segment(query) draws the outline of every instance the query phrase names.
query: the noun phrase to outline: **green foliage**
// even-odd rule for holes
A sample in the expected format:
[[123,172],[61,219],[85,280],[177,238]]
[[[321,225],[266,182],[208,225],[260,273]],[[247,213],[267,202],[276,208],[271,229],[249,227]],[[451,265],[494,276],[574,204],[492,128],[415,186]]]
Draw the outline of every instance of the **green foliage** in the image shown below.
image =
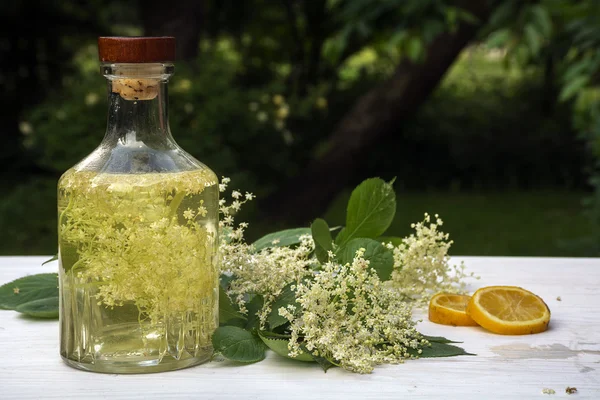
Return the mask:
[[232,320],[236,322],[240,319],[244,325],[247,318],[238,311],[227,294],[221,286],[219,286],[219,322],[221,325],[226,324],[231,324]]
[[275,330],[275,329],[288,323],[289,321],[285,318],[280,315],[278,310],[283,307],[283,308],[287,308],[288,305],[296,305],[296,296],[291,284],[285,287],[280,294],[275,302],[273,302],[271,312],[268,317],[267,321],[271,330]]
[[363,182],[353,191],[348,204],[346,218],[346,225],[340,232],[336,238],[336,244],[342,248],[349,240],[355,238],[374,238],[382,235],[387,229],[391,223],[394,217],[396,209],[396,201],[394,192],[391,183],[387,183],[379,178],[371,178]]
[[311,225],[311,231],[312,235],[315,245],[315,254],[319,262],[323,263],[328,261],[329,258],[328,253],[329,251],[333,251],[333,241],[329,227],[326,221],[322,219],[318,218]]
[[5,193],[0,200],[0,248],[0,252],[5,255],[18,254],[51,254],[56,253],[57,243],[56,218],[56,184],[57,180],[52,178],[38,178],[4,189]]
[[38,318],[43,318],[54,319],[58,318],[59,314],[58,310],[59,304],[59,298],[58,296],[52,297],[35,300],[25,303],[21,304],[15,308],[15,311],[27,315]]
[[375,240],[366,238],[354,238],[338,249],[336,255],[340,264],[352,263],[357,251],[362,248],[365,249],[364,258],[370,262],[369,266],[375,270],[382,281],[389,280],[393,269],[394,262],[392,252],[386,248],[379,242]]
[[283,338],[270,336],[268,332],[259,332],[259,336],[266,346],[272,350],[278,355],[283,357],[288,358],[299,361],[310,362],[314,362],[313,357],[309,353],[305,353],[301,354],[296,357],[289,357],[288,338]]
[[220,326],[214,333],[212,337],[212,341],[215,351],[220,353],[225,357],[231,360],[246,363],[252,363],[260,361],[265,358],[265,345],[258,335],[244,329],[232,326]]
[[21,313],[35,317],[46,318],[58,318],[58,276],[54,273],[46,273],[23,277],[5,284],[0,287],[0,308],[10,310],[15,310]]
[[304,235],[310,235],[310,228],[295,228],[271,233],[264,236],[253,243],[253,245],[256,251],[259,251],[265,248],[270,247],[288,246],[300,243],[300,237]]
[[[330,227],[324,219],[315,219],[310,228],[315,244],[314,262],[311,266],[317,274],[324,271],[322,264],[329,262],[327,251],[335,251],[336,261],[342,265],[353,263],[358,250],[363,250],[362,258],[368,261],[370,268],[375,271],[382,282],[391,279],[394,262],[392,252],[372,237],[379,237],[386,232],[392,221],[396,211],[396,198],[392,185],[378,178],[364,180],[353,192],[348,202],[346,220],[348,225],[341,231],[336,240],[338,245],[334,246]],[[244,331],[235,316],[230,317],[234,308],[226,294],[221,294],[221,309],[227,311],[226,320],[222,322],[219,335],[213,342],[217,351],[227,358],[237,361],[244,361],[246,356],[240,358],[239,354],[254,353],[256,334],[269,349],[282,356],[290,359],[288,346],[294,332],[288,318],[280,315],[279,310],[283,309],[294,314],[300,313],[303,306],[297,303],[297,296],[294,281],[283,288],[280,294],[269,306],[266,324],[261,324],[257,316],[266,304],[264,296],[253,293],[245,294],[251,299],[246,304],[248,319]],[[447,344],[452,342],[444,338],[431,337],[430,346],[422,350],[425,357],[442,357],[468,354],[463,349]],[[264,249],[273,244],[273,240],[282,240],[277,244],[291,246],[298,243],[299,231],[302,227],[292,230],[276,232],[265,236],[258,241],[257,249]],[[295,358],[300,361],[316,362],[326,371],[338,361],[322,355],[316,356],[305,347],[304,352]],[[234,350],[228,349],[228,345],[216,345],[223,337],[227,337],[227,344],[231,342],[235,344]],[[223,328],[230,328],[231,332],[223,333]],[[339,241],[340,235],[346,235]],[[308,281],[312,278],[304,278]]]

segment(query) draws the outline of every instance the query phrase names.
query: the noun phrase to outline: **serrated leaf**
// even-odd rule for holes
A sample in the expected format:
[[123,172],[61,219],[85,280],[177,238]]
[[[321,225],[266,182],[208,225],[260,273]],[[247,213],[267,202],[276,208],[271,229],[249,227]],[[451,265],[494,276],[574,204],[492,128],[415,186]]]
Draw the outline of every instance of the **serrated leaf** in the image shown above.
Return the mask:
[[288,320],[280,315],[279,314],[278,309],[282,307],[286,308],[288,305],[296,303],[296,299],[295,292],[291,290],[291,284],[285,287],[282,292],[271,306],[272,309],[268,317],[269,326],[272,330],[289,322]]
[[49,297],[24,303],[16,307],[15,311],[34,317],[39,318],[55,319],[59,317],[59,297]]
[[388,228],[393,220],[396,209],[396,200],[392,185],[379,178],[372,178],[364,181],[353,190],[347,208],[346,225],[336,237],[336,244],[341,247],[354,238],[374,238],[382,235]]
[[300,236],[305,235],[310,235],[311,231],[310,228],[294,228],[271,233],[262,237],[253,243],[254,247],[256,251],[260,251],[262,249],[270,247],[279,247],[288,246],[300,243]]
[[328,251],[333,250],[333,241],[330,229],[326,221],[322,219],[318,218],[311,225],[311,231],[313,239],[315,243],[315,254],[319,262],[323,263],[327,262],[329,258]]
[[59,296],[58,281],[58,275],[55,273],[46,273],[23,277],[8,283],[0,287],[0,308],[14,310],[20,305],[33,301],[57,297]]
[[224,326],[216,329],[212,337],[212,341],[215,351],[220,353],[226,358],[235,361],[246,363],[251,363],[260,361],[265,358],[265,346],[261,339],[256,335],[247,330],[238,327],[230,326]]
[[[238,311],[225,291],[220,285],[219,287],[219,323],[223,325],[230,325],[229,322],[233,320],[241,320],[246,322],[246,318]],[[239,322],[235,322],[235,326],[239,326]]]
[[394,262],[392,252],[376,240],[364,238],[356,238],[347,243],[344,247],[340,248],[337,254],[338,261],[342,264],[352,263],[357,250],[361,248],[365,248],[364,258],[370,262],[369,266],[375,270],[382,281],[389,280],[393,269]]
[[296,357],[289,357],[289,351],[288,346],[289,340],[286,339],[276,338],[265,336],[259,331],[259,336],[265,345],[272,350],[277,354],[283,357],[295,360],[306,362],[314,362],[314,361],[311,355],[306,353],[301,354]]
[[463,355],[469,355],[473,356],[474,354],[466,352],[463,348],[446,343],[435,342],[431,342],[431,345],[422,349],[422,353],[420,354],[413,350],[409,351],[410,354],[416,355],[420,358],[430,358],[449,357]]

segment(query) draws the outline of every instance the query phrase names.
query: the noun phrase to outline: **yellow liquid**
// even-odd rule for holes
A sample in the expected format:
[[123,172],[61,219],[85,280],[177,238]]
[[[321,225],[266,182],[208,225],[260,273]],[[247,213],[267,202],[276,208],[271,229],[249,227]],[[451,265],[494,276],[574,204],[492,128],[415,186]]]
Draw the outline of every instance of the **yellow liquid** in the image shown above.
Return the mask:
[[211,337],[218,324],[218,270],[217,265],[218,187],[215,175],[207,170],[177,173],[121,174],[102,174],[80,171],[68,171],[59,181],[59,228],[61,357],[73,367],[99,372],[122,373],[158,372],[188,367],[208,360],[212,354]]

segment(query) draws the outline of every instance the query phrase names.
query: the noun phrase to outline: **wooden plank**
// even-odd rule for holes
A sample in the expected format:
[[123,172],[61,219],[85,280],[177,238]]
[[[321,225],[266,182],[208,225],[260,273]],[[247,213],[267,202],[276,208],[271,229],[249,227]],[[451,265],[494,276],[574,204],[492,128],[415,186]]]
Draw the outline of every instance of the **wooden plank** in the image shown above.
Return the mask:
[[[501,336],[488,333],[479,328],[462,328],[437,325],[425,320],[418,325],[422,332],[463,341],[464,348],[478,356],[409,361],[401,365],[378,367],[372,375],[357,375],[335,368],[325,374],[315,365],[290,361],[270,354],[264,362],[242,367],[226,361],[214,362],[185,370],[160,374],[140,375],[115,375],[90,373],[75,370],[63,364],[58,354],[58,327],[56,321],[36,321],[25,318],[11,311],[0,311],[0,399],[71,398],[75,399],[228,398],[278,399],[337,398],[376,399],[409,397],[420,399],[458,398],[463,399],[519,399],[544,398],[543,388],[555,389],[557,397],[571,397],[564,392],[567,386],[577,387],[578,392],[573,399],[600,399],[600,259],[470,257],[458,258],[454,261],[464,260],[468,270],[482,277],[469,283],[470,291],[482,286],[503,284],[523,286],[544,298],[552,312],[551,328],[543,334],[523,336]],[[55,271],[56,263],[40,266],[48,257],[0,257],[0,284],[27,274]],[[422,311],[416,317],[427,318]]]

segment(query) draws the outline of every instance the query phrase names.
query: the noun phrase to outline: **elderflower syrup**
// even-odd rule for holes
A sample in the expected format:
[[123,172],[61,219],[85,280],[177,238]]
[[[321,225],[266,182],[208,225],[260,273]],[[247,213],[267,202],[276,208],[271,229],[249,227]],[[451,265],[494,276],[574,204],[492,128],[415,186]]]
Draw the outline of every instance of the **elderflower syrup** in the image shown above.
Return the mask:
[[58,206],[61,357],[71,366],[90,371],[113,373],[138,373],[174,370],[202,363],[212,356],[211,335],[218,325],[218,180],[213,172],[184,151],[174,142],[169,129],[167,111],[167,81],[173,72],[174,38],[99,38],[99,49],[103,72],[109,83],[109,103],[108,126],[104,140],[96,150],[62,176],[58,185]]

